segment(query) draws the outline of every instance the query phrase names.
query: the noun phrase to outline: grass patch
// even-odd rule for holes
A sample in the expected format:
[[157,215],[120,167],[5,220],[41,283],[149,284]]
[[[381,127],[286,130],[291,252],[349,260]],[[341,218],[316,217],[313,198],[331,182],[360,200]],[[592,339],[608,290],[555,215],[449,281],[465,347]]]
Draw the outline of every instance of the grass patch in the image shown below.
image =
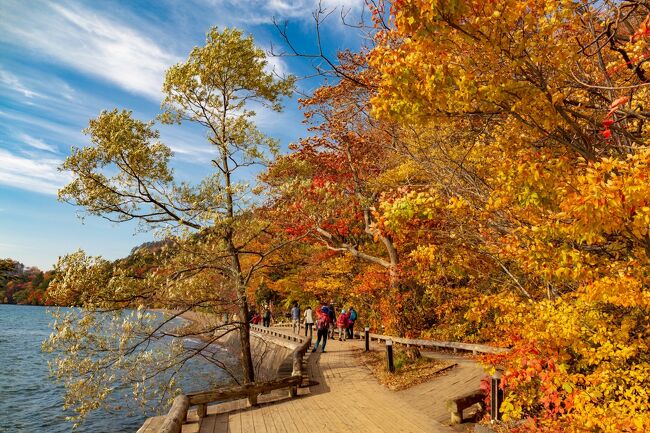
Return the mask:
[[394,357],[395,373],[389,373],[386,368],[386,355],[385,351],[360,352],[359,356],[364,365],[371,370],[373,374],[381,384],[392,390],[402,390],[427,381],[447,371],[457,363],[422,357],[413,359],[409,357],[406,351],[400,348],[394,348]]

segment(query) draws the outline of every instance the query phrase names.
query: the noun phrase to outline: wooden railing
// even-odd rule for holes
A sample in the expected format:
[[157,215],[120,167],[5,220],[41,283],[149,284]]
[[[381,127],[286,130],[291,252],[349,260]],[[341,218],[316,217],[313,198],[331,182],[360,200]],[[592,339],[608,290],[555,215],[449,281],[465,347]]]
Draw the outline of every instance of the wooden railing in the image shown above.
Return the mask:
[[164,422],[160,428],[158,433],[180,433],[187,416],[187,411],[189,407],[189,400],[187,396],[183,395],[180,395],[175,398],[171,407],[166,417]]
[[[250,326],[252,331],[262,334],[270,335],[276,337],[296,342],[302,342],[306,339],[303,337],[299,334],[287,334],[283,332],[279,332],[271,328],[251,324]],[[277,325],[273,325],[276,327],[291,328],[292,324],[286,324],[282,323]]]
[[[495,354],[507,352],[510,349],[478,344],[442,341],[423,339],[411,339],[400,337],[391,336],[379,334],[369,333],[369,340],[383,341],[384,342],[389,340],[395,343],[403,345],[408,347],[412,346],[420,348],[443,349],[452,350],[455,352],[459,350],[471,352],[474,354],[481,353]],[[361,340],[365,340],[365,331],[355,331],[354,335]],[[276,327],[292,327],[291,323],[282,323],[273,325]],[[271,330],[271,335],[281,335],[282,333]],[[304,323],[299,326],[304,330]],[[271,329],[269,328],[261,328],[264,329]]]
[[302,365],[304,356],[311,343],[311,337],[303,338],[298,336],[285,334],[251,324],[251,330],[257,333],[264,334],[299,343],[291,353],[292,365],[292,371],[291,376],[262,382],[254,382],[230,387],[192,393],[185,395],[180,395],[176,397],[158,433],[180,433],[187,416],[187,412],[190,406],[197,406],[197,415],[200,419],[206,416],[208,403],[221,402],[238,399],[247,398],[251,406],[257,405],[257,399],[260,394],[279,389],[289,388],[289,397],[296,397],[298,388],[303,380],[303,370]]
[[[446,349],[450,349],[455,352],[458,350],[469,351],[475,354],[480,353],[484,353],[495,354],[507,352],[509,349],[479,344],[455,342],[451,342],[420,339],[412,339],[369,333],[369,337],[370,341],[374,340],[381,341],[391,340],[395,343],[404,345],[408,347],[412,346],[422,348]],[[365,332],[355,332],[355,335],[358,335],[360,339],[365,339]]]

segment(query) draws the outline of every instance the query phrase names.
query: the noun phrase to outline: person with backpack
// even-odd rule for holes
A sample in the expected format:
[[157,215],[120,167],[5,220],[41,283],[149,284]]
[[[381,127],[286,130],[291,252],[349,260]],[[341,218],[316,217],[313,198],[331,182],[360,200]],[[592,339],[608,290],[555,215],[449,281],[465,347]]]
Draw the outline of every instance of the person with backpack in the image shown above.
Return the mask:
[[307,306],[304,312],[305,330],[305,337],[307,337],[308,330],[309,332],[310,339],[312,337],[313,333],[314,320],[313,316],[313,312],[310,306]]
[[321,340],[323,341],[321,352],[325,352],[326,345],[331,321],[330,320],[329,309],[325,305],[321,309],[316,325],[317,329],[317,340],[313,349],[312,348],[312,352],[316,352],[320,344]]
[[330,338],[333,339],[334,337],[335,326],[337,317],[336,316],[335,310],[331,302],[327,307],[328,309],[329,321],[330,319],[329,330]]
[[348,329],[347,331],[348,323],[348,317],[344,308],[339,315],[336,323],[338,329],[339,341],[346,341],[347,337]]
[[348,316],[347,330],[348,336],[350,339],[354,339],[354,324],[357,319],[357,313],[355,309],[351,306],[349,309]]

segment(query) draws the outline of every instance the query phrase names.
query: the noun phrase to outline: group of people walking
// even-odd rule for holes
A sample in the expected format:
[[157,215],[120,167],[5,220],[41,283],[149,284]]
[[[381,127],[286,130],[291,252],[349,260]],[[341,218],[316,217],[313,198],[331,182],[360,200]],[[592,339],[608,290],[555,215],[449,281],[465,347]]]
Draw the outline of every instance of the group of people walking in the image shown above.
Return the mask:
[[321,346],[321,352],[325,352],[326,343],[328,338],[334,338],[335,329],[338,329],[338,333],[339,341],[345,341],[349,338],[354,339],[354,324],[358,317],[356,310],[351,306],[347,309],[342,309],[337,318],[333,305],[323,305],[314,312],[309,305],[307,306],[302,317],[299,304],[295,302],[291,310],[292,328],[294,333],[300,333],[301,319],[304,319],[305,331],[305,336],[312,335],[315,326],[317,334],[317,340],[311,352],[315,352]]
[[[345,341],[349,338],[354,339],[354,325],[358,317],[357,311],[351,306],[347,309],[342,308],[337,316],[335,309],[332,304],[327,305],[323,304],[315,311],[308,305],[302,314],[298,303],[296,301],[291,309],[292,329],[294,333],[299,333],[303,321],[304,325],[305,336],[313,336],[314,327],[316,330],[317,338],[314,346],[311,352],[315,352],[320,346],[322,352],[324,352],[328,338],[334,338],[337,328],[339,341]],[[255,325],[262,323],[264,327],[269,327],[272,315],[270,309],[267,307],[262,315],[257,312],[252,312],[249,321]]]
[[264,327],[270,327],[271,317],[271,312],[269,308],[266,308],[263,314],[264,315],[261,315],[257,312],[253,312],[249,322],[253,324],[258,325],[262,323]]

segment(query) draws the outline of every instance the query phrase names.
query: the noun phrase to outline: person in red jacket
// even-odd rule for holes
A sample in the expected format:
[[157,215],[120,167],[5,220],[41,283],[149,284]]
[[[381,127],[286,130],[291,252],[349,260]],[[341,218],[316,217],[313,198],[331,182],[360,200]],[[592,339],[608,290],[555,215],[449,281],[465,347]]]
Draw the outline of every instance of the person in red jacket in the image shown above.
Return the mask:
[[314,347],[312,348],[312,352],[316,352],[320,344],[321,340],[323,341],[321,352],[325,352],[325,348],[327,341],[329,330],[330,321],[329,316],[329,311],[327,306],[323,306],[320,310],[316,324],[317,332],[317,340]]
[[338,329],[339,335],[339,341],[347,341],[348,316],[345,309],[344,308],[339,315],[336,324]]
[[258,326],[262,319],[259,313],[257,312],[255,312],[251,321],[254,324]]

